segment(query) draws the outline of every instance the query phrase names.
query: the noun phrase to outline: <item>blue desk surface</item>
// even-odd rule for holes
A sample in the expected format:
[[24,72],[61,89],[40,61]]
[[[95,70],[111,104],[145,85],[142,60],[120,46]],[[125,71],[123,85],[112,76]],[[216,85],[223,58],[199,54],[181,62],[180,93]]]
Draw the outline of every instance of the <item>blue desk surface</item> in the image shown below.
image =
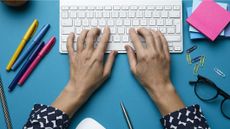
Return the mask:
[[[15,75],[15,72],[6,73],[5,68],[9,60],[19,43],[27,28],[36,17],[39,21],[39,28],[46,23],[51,23],[51,29],[44,39],[46,42],[52,34],[58,37],[59,29],[59,1],[41,1],[37,2],[33,1],[28,4],[25,9],[21,9],[17,10],[9,8],[0,3],[0,67],[10,113],[14,128],[17,129],[21,128],[26,121],[33,105],[36,103],[51,104],[63,89],[69,78],[69,71],[68,56],[62,55],[58,52],[58,47],[59,37],[56,44],[52,50],[39,65],[37,69],[33,72],[31,76],[23,87],[18,87],[11,93],[7,92],[7,87]],[[134,78],[130,71],[126,54],[119,54],[116,60],[111,77],[104,85],[101,89],[99,89],[74,117],[70,128],[74,129],[76,126],[83,118],[90,117],[94,118],[107,128],[110,129],[126,129],[127,127],[120,108],[119,103],[122,100],[125,104],[132,120],[133,124],[136,129],[148,129],[152,128],[157,129],[162,129],[161,125],[159,121],[161,117],[155,105],[150,99],[143,89]],[[218,84],[223,89],[230,94],[230,63],[228,57],[230,54],[230,39],[218,40],[213,43],[205,40],[197,41],[192,41],[189,39],[188,24],[184,21],[184,50],[195,44],[199,45],[199,49],[192,53],[192,56],[204,55],[207,57],[204,68],[200,69],[200,74],[207,76]],[[195,95],[192,87],[188,85],[188,81],[197,77],[192,74],[193,70],[193,65],[188,65],[185,58],[185,53],[181,54],[172,54],[171,71],[171,78],[179,94],[185,103],[186,105],[197,104],[201,105],[201,106],[210,126],[214,129],[225,129],[230,127],[230,121],[224,118],[220,111],[220,100],[210,103],[205,103],[199,100]],[[226,73],[227,77],[223,79],[215,74],[213,71],[214,66],[218,67]],[[183,8],[184,19],[186,18],[185,7],[191,6],[191,1],[183,1]],[[4,129],[5,127],[2,111],[0,111],[0,128]]]

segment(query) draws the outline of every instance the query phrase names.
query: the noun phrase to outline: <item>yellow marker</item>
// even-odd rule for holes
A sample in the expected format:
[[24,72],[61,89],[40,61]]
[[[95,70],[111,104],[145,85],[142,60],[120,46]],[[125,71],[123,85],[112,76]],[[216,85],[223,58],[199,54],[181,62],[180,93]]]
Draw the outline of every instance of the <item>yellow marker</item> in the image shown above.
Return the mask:
[[38,21],[39,20],[35,19],[27,31],[23,38],[18,47],[11,58],[6,68],[7,71],[9,71],[16,60],[20,54],[27,42],[32,36],[36,30],[38,26]]

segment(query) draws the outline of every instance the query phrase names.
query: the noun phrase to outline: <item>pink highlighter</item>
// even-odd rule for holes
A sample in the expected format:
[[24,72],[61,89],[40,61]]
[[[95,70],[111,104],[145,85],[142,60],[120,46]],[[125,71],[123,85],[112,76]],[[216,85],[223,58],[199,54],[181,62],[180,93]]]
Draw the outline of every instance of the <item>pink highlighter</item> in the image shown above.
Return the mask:
[[37,56],[26,71],[20,79],[18,83],[18,85],[23,85],[26,80],[28,77],[32,72],[38,64],[43,58],[47,53],[48,55],[48,53],[54,45],[56,40],[56,39],[55,37],[51,37],[51,38],[41,50],[38,54]]

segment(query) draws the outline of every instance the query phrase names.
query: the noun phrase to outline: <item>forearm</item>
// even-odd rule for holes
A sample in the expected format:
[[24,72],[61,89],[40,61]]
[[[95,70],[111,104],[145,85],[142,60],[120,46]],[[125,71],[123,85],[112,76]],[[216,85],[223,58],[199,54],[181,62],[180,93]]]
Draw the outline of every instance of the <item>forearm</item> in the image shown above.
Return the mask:
[[162,86],[157,86],[157,87],[152,86],[153,88],[154,89],[147,90],[153,101],[154,101],[162,115],[164,116],[172,112],[176,111],[185,107],[185,106],[180,98],[177,94],[175,89],[172,84],[173,83],[169,83]]
[[53,103],[52,106],[64,112],[69,115],[70,119],[74,114],[85,102],[88,99],[88,95],[83,92],[79,91],[76,91],[76,89],[74,89],[73,83],[72,85],[70,81],[61,93]]

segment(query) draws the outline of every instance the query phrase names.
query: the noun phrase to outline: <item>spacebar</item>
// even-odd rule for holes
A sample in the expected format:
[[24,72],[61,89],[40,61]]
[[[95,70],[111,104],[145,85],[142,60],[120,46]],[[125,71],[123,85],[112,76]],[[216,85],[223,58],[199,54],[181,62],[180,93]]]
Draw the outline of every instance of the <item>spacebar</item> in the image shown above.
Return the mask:
[[169,35],[165,35],[165,39],[166,38],[168,42],[181,41],[181,37],[179,36]]
[[108,51],[115,50],[125,51],[125,45],[127,44],[123,43],[108,43],[107,49]]

